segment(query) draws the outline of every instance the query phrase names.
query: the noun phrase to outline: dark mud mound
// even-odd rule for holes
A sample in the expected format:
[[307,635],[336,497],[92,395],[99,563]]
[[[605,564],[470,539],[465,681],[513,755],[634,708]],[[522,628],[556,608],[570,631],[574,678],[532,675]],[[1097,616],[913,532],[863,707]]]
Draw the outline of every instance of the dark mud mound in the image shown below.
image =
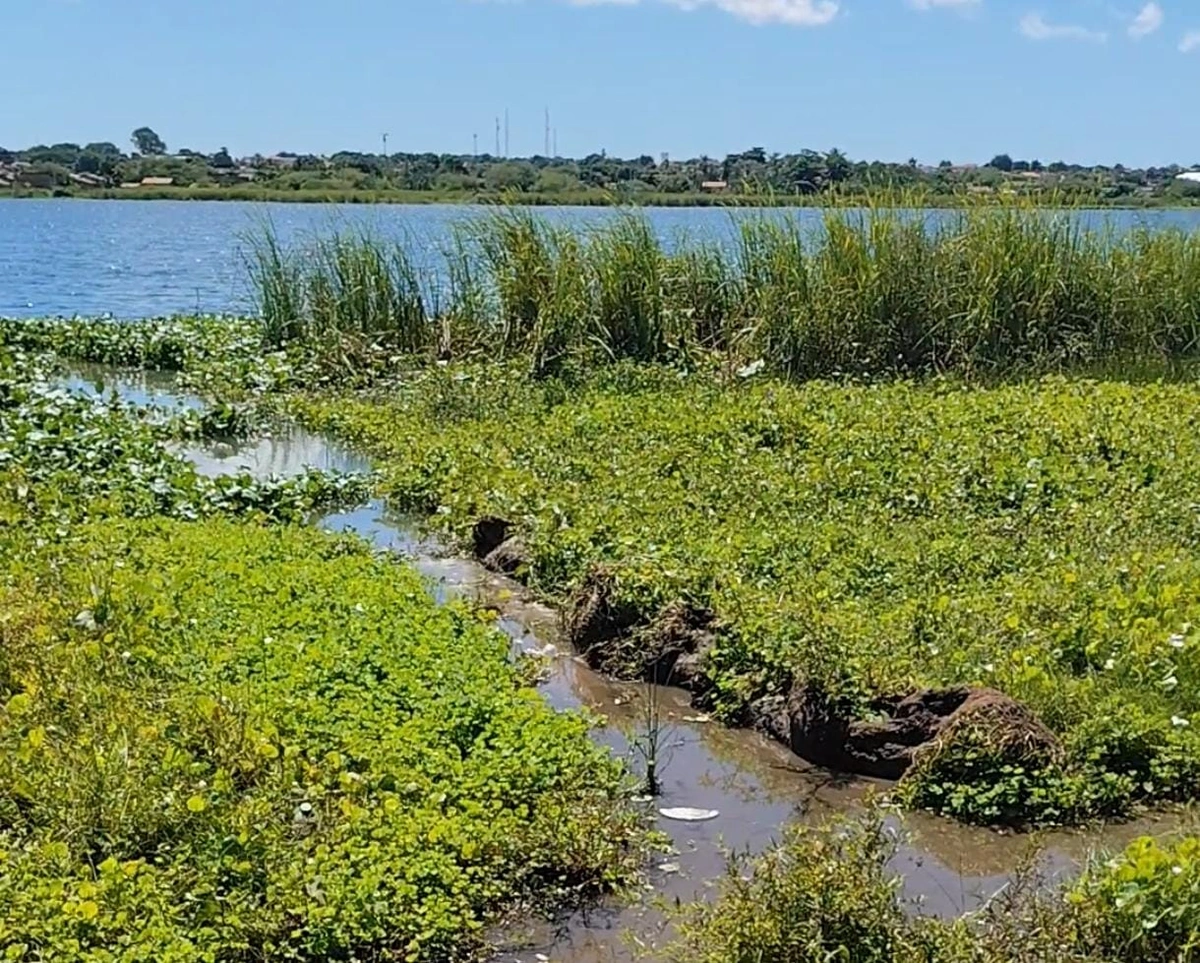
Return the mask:
[[521,577],[529,568],[530,556],[527,547],[521,538],[515,534],[512,523],[502,518],[487,516],[477,521],[473,530],[473,546],[475,555],[488,570],[513,577]]
[[565,616],[565,627],[571,642],[593,667],[607,669],[618,664],[617,654],[634,629],[642,620],[642,614],[631,604],[619,601],[617,576],[611,570],[599,566],[588,574],[570,599]]
[[590,573],[573,597],[567,611],[566,625],[571,642],[593,668],[617,677],[636,679],[679,687],[700,694],[712,687],[704,670],[705,662],[715,643],[715,617],[710,611],[682,602],[671,603],[651,617],[619,599],[616,577],[609,569],[597,568]]
[[880,700],[873,706],[879,718],[869,721],[848,719],[815,687],[796,687],[788,701],[788,745],[797,755],[828,768],[893,780],[901,778],[918,759],[946,750],[964,730],[970,729],[977,738],[981,732],[995,752],[1015,761],[1055,759],[1061,752],[1057,738],[1027,708],[996,689],[963,687],[921,690],[902,697]]

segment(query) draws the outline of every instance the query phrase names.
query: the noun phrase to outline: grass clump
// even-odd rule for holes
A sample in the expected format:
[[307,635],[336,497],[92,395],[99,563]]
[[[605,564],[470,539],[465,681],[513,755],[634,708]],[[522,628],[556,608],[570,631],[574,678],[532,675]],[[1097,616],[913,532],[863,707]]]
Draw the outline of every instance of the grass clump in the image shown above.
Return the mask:
[[673,963],[825,963],[832,960],[879,963],[1188,963],[1200,956],[1200,869],[1195,838],[1165,843],[1144,837],[1107,862],[1096,860],[1073,885],[1052,887],[1028,870],[979,911],[954,922],[921,917],[900,901],[898,880],[887,867],[897,841],[877,813],[823,825],[791,827],[780,845],[757,860],[735,859],[714,903],[689,907],[679,914],[680,937],[668,954]]
[[291,250],[267,232],[254,243],[251,273],[270,346],[305,344],[344,374],[395,366],[395,354],[524,356],[538,374],[557,374],[568,359],[595,366],[621,360],[673,362],[718,352],[735,368],[758,359],[777,373],[800,379],[848,374],[875,377],[955,371],[991,375],[1120,362],[1179,362],[1194,358],[1200,332],[1200,241],[1181,231],[1120,233],[1089,227],[1086,211],[1054,212],[1016,202],[941,213],[879,205],[827,209],[816,227],[788,217],[745,214],[733,223],[734,241],[724,246],[684,237],[667,244],[640,214],[624,212],[582,231],[545,220],[529,210],[514,208],[458,224],[453,242],[420,271],[410,243],[393,243],[368,234],[337,234]]
[[753,721],[755,707],[816,687],[849,720],[871,720],[897,696],[929,688],[964,686],[998,689],[1033,710],[1058,746],[1053,753],[1029,760],[966,725],[917,762],[904,787],[911,801],[973,822],[1054,822],[1126,813],[1139,801],[1196,798],[1200,791],[1200,664],[1197,532],[1190,507],[1200,502],[1200,454],[1192,421],[1198,393],[1192,384],[1133,385],[1057,378],[974,390],[949,382],[861,386],[767,381],[725,385],[705,375],[618,366],[583,381],[525,379],[514,368],[446,369],[415,376],[385,395],[294,398],[294,407],[307,421],[359,444],[378,457],[386,492],[402,507],[432,512],[432,520],[468,545],[472,525],[484,515],[509,519],[528,550],[528,579],[543,594],[567,600],[601,572],[627,644],[673,605],[711,614],[718,644],[705,655],[706,701],[729,721]]

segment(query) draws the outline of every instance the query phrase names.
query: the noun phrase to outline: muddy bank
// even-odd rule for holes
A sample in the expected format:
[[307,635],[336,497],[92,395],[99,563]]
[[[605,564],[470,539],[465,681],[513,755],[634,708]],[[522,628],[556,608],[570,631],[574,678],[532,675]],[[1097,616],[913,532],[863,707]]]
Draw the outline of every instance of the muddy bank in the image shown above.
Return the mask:
[[[920,757],[938,752],[967,727],[985,727],[997,750],[1015,763],[1045,763],[1062,755],[1058,739],[1031,711],[997,689],[964,687],[916,690],[876,700],[870,707],[873,720],[856,719],[817,685],[785,679],[776,691],[762,693],[748,701],[736,723],[767,734],[806,761],[843,773],[894,781],[901,779]],[[651,617],[620,601],[614,576],[603,567],[591,570],[567,603],[564,619],[567,638],[592,668],[612,676],[677,687],[691,693],[693,707],[705,711],[714,708],[710,696],[716,684],[707,667],[721,628],[713,612],[680,602],[670,603]],[[519,577],[529,566],[528,550],[510,521],[491,516],[479,519],[472,532],[476,559],[492,572]]]

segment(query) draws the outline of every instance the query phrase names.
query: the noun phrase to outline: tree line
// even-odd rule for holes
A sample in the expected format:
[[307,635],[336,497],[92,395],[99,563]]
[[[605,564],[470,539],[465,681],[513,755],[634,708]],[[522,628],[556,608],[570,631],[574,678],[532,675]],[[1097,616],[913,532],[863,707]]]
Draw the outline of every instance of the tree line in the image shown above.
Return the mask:
[[1143,168],[1021,160],[1003,152],[981,163],[922,165],[912,158],[904,162],[853,160],[838,149],[777,153],[758,147],[724,156],[674,159],[666,155],[623,158],[599,152],[580,158],[538,156],[515,158],[497,156],[424,152],[368,153],[342,150],[327,157],[289,152],[235,159],[225,147],[209,154],[185,148],[173,151],[151,127],[141,127],[131,133],[128,151],[111,142],[38,145],[21,150],[0,149],[0,163],[22,162],[52,173],[65,186],[74,175],[89,174],[113,185],[150,178],[171,178],[176,186],[205,186],[250,179],[275,190],[376,191],[572,194],[615,192],[625,195],[727,193],[742,195],[806,195],[832,191],[859,193],[883,186],[932,192],[1052,189],[1114,199],[1137,194],[1200,194],[1200,186],[1176,180],[1185,168],[1177,164]]

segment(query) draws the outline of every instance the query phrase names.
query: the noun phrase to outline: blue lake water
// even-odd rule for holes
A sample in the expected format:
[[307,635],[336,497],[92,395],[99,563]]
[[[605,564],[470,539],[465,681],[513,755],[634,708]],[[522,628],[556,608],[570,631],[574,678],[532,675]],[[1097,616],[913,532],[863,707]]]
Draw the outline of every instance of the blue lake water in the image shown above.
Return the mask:
[[[248,236],[270,223],[286,244],[311,233],[362,227],[380,235],[404,239],[419,255],[435,262],[455,223],[487,214],[485,209],[456,206],[387,206],[262,204],[231,202],[113,201],[61,199],[29,200],[0,199],[0,316],[111,316],[133,318],[189,312],[236,313],[250,309],[244,259]],[[743,217],[793,217],[816,227],[821,213],[811,210],[739,212],[719,209],[661,208],[643,212],[668,244],[683,236],[721,241],[733,238],[735,221]],[[1200,229],[1200,210],[1095,212],[1087,215],[1089,221],[1112,224],[1118,231],[1134,227]],[[619,215],[609,208],[544,208],[538,215],[584,228]]]

